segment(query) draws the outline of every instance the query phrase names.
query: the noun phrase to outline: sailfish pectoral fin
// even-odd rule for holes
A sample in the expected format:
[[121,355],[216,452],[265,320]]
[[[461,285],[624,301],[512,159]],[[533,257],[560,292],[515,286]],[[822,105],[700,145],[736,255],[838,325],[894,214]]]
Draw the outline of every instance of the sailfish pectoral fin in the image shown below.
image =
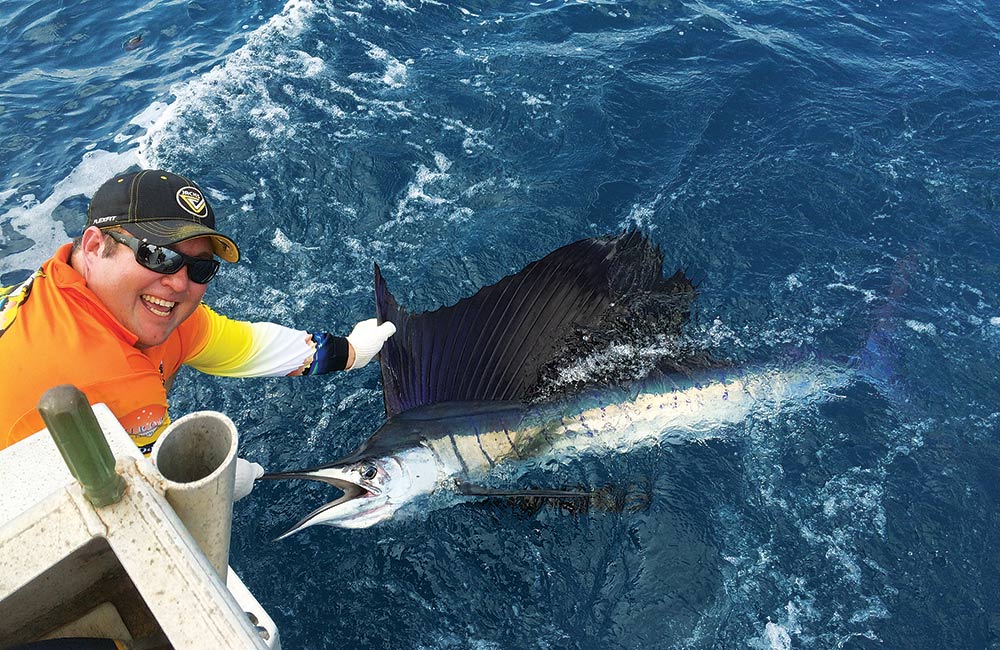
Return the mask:
[[488,488],[466,482],[457,482],[457,488],[461,494],[468,496],[493,497],[529,497],[552,498],[589,498],[597,494],[591,491],[575,490],[531,489],[507,490]]
[[497,498],[503,499],[508,505],[525,512],[533,514],[546,505],[553,505],[565,511],[575,514],[582,514],[590,511],[592,503],[599,494],[593,491],[564,489],[524,489],[508,490],[488,488],[464,482],[457,482],[457,488],[461,493],[470,496]]
[[634,513],[646,510],[650,502],[649,485],[633,484],[626,488],[610,485],[591,491],[581,490],[551,490],[547,489],[503,490],[488,488],[458,481],[457,488],[463,494],[471,496],[496,497],[505,498],[512,505],[526,512],[534,513],[546,505],[554,506],[572,514],[583,514],[594,511],[616,513],[629,512]]

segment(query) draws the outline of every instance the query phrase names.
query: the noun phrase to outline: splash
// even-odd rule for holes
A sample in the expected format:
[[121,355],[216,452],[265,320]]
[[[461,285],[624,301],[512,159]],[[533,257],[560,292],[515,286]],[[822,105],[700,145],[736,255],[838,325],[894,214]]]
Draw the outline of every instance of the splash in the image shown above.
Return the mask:
[[293,78],[315,78],[321,74],[326,64],[320,59],[288,46],[306,30],[317,9],[314,3],[306,0],[289,0],[283,9],[249,36],[245,45],[227,57],[224,62],[200,77],[171,87],[170,91],[174,98],[151,127],[140,145],[141,152],[152,166],[167,167],[170,160],[182,154],[197,158],[214,147],[220,131],[226,131],[229,120],[250,118],[250,136],[265,143],[275,137],[290,137],[294,135],[287,111],[280,102],[272,98],[273,88],[266,82],[274,76]]
[[[35,269],[50,256],[57,247],[71,239],[63,223],[53,218],[53,213],[65,201],[76,196],[90,197],[99,185],[115,174],[139,163],[136,148],[120,153],[113,153],[100,150],[86,151],[81,161],[68,175],[57,183],[48,197],[39,202],[33,195],[23,195],[21,204],[0,216],[0,223],[9,224],[17,234],[33,242],[32,246],[26,250],[0,257],[0,274]],[[83,214],[79,225],[83,226]]]
[[[228,58],[225,63],[199,78],[170,89],[175,98],[171,103],[154,102],[129,121],[112,140],[124,148],[117,152],[93,148],[82,156],[80,163],[64,178],[56,183],[50,195],[40,201],[33,195],[24,195],[17,206],[0,215],[0,224],[9,226],[17,236],[32,242],[28,249],[6,255],[0,261],[0,274],[36,269],[60,245],[71,238],[65,225],[53,217],[57,208],[68,199],[79,196],[89,199],[100,184],[112,176],[135,166],[151,168],[169,166],[167,152],[179,141],[197,149],[213,136],[212,124],[239,104],[239,93],[217,92],[220,86],[231,88],[233,84],[248,84],[245,70],[274,65],[275,61],[261,54],[272,50],[271,43],[290,40],[303,32],[316,8],[310,0],[290,0],[279,13],[248,37],[247,44]],[[279,107],[267,102],[267,93],[258,101],[258,88],[247,88],[245,94],[258,104],[244,110],[255,118],[258,135],[282,132],[286,127]],[[292,53],[278,62],[302,76],[316,76],[322,68],[322,61],[309,56]],[[196,129],[202,132],[201,138],[187,139],[180,131]],[[10,199],[18,193],[16,189],[2,192],[3,199]],[[136,136],[126,135],[135,125],[143,132]],[[0,244],[8,244],[9,236],[0,235]],[[190,120],[190,112],[196,112],[202,119]],[[208,101],[215,94],[221,101]]]

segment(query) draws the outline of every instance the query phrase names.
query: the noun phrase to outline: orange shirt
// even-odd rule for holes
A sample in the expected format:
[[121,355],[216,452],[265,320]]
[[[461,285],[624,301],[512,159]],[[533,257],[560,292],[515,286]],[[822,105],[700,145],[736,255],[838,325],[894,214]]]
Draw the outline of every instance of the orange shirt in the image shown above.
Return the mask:
[[141,350],[134,347],[138,337],[119,323],[86,285],[84,278],[69,265],[71,245],[64,245],[43,265],[32,285],[30,295],[18,309],[9,328],[0,335],[0,450],[45,427],[35,407],[44,392],[55,385],[72,384],[82,390],[92,404],[105,402],[140,448],[147,452],[168,422],[167,385],[183,363],[187,363],[208,373],[235,376],[286,375],[307,362],[313,352],[308,334],[270,323],[245,323],[220,317],[203,304],[159,346]]

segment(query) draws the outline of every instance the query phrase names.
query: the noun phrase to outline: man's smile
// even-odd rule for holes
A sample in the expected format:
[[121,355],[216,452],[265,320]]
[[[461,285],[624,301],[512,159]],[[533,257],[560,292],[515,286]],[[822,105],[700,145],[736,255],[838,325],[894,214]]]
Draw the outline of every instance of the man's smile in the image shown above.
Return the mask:
[[163,317],[169,316],[173,308],[177,303],[161,299],[144,293],[141,297],[144,306],[155,315]]

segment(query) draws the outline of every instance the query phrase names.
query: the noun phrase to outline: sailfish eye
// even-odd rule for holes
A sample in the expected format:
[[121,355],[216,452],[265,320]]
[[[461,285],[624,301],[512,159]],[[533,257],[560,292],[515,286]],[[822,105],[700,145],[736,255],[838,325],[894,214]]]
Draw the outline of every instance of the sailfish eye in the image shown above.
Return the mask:
[[374,479],[377,475],[377,467],[373,464],[364,464],[359,470],[360,475],[362,479],[366,480],[370,480]]

